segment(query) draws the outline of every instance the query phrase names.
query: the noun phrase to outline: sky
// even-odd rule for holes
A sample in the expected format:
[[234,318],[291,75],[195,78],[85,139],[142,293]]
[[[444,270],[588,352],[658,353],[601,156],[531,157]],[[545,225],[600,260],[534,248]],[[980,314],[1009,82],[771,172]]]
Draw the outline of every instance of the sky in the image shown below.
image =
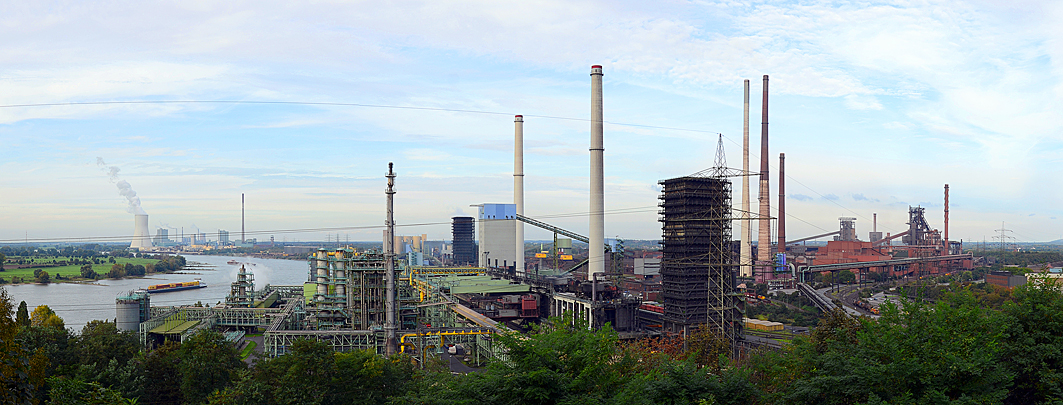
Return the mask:
[[[249,239],[379,241],[385,219],[386,165],[395,162],[397,234],[450,240],[450,217],[475,215],[475,204],[512,202],[513,114],[524,114],[526,215],[581,233],[587,233],[591,65],[604,65],[606,236],[627,239],[658,239],[658,180],[692,174],[712,166],[720,133],[729,167],[742,168],[743,80],[751,80],[751,169],[759,170],[761,76],[770,75],[771,205],[778,204],[778,155],[786,153],[787,236],[791,239],[837,230],[839,217],[856,217],[858,235],[865,240],[876,212],[879,232],[905,231],[909,206],[923,206],[931,227],[943,229],[944,184],[950,184],[950,239],[991,243],[1002,227],[1020,243],[1063,239],[1060,170],[1063,148],[1063,64],[1063,3],[1047,1],[809,1],[789,2],[677,1],[400,1],[233,1],[166,2],[3,1],[0,28],[0,244],[68,238],[94,242],[133,234],[130,192],[135,192],[153,230],[166,227],[171,233],[240,231],[240,197],[245,194]],[[526,239],[548,239],[552,235],[528,226]],[[734,178],[734,206],[740,203],[741,178]]]

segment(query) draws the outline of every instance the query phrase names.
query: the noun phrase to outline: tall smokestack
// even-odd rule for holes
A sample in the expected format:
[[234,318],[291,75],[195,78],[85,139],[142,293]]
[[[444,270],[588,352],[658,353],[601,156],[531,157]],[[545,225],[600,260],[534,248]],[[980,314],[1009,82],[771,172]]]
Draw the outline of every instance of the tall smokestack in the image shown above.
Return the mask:
[[760,155],[761,163],[759,181],[759,203],[758,248],[757,260],[762,272],[758,280],[763,281],[769,275],[771,258],[770,227],[770,208],[768,165],[768,156],[769,152],[768,143],[768,75],[763,75],[761,151]]
[[135,219],[134,236],[130,246],[131,249],[143,249],[152,247],[152,244],[148,227],[148,215],[144,214],[136,214]]
[[[514,164],[514,203],[516,207],[516,213],[519,215],[524,215],[523,149],[523,120],[522,115],[515,115],[515,121]],[[521,274],[525,272],[524,258],[524,222],[515,219],[516,237],[516,246],[515,270],[517,274]]]
[[944,239],[945,253],[946,255],[950,254],[949,235],[949,185],[945,183],[944,189],[944,193],[945,198],[944,205]]
[[246,243],[245,224],[245,197],[243,192],[241,195],[241,244]]
[[386,287],[385,316],[385,351],[387,356],[393,356],[398,349],[397,330],[397,312],[395,273],[394,228],[393,210],[394,188],[394,180],[396,176],[393,172],[393,163],[389,161],[389,171],[386,177],[388,181],[388,186],[386,190],[387,201],[386,224],[388,236],[385,240],[386,244],[385,249],[386,268],[385,279]]
[[785,232],[785,175],[784,168],[785,154],[780,152],[779,161],[779,196],[778,209],[779,213],[778,224],[778,253],[785,253],[786,249]]
[[873,213],[873,231],[871,232],[877,232],[877,213]]
[[749,116],[750,82],[748,79],[744,81],[744,106],[743,129],[743,156],[742,199],[741,203],[742,215],[741,227],[740,268],[740,276],[745,277],[753,277],[753,270],[751,264],[751,242],[752,238],[749,193],[750,195],[749,172]]
[[603,74],[602,66],[594,65],[591,69],[592,86],[590,157],[590,199],[589,242],[588,279],[593,280],[595,274],[604,272],[605,257],[604,249],[604,145],[602,80]]

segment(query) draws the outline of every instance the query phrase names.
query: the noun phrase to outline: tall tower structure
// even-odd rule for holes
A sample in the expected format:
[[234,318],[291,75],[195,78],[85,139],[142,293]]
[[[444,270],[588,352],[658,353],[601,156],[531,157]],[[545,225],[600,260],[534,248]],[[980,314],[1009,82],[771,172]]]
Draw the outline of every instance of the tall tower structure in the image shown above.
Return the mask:
[[740,251],[740,269],[739,273],[741,277],[752,277],[753,273],[751,252],[752,232],[752,226],[750,212],[749,156],[749,128],[750,82],[748,79],[744,81],[744,104],[743,127],[743,145],[742,188],[741,215],[742,221],[740,221],[741,242]]
[[[522,115],[516,115],[514,121],[515,125],[514,146],[514,202],[517,215],[524,216],[524,200],[523,147],[523,119]],[[515,271],[517,275],[521,275],[525,273],[524,254],[524,223],[518,220],[514,222],[515,228]]]
[[605,258],[604,245],[604,177],[603,106],[602,83],[603,71],[601,65],[594,65],[591,69],[591,120],[590,155],[590,192],[589,215],[589,238],[588,278],[593,279],[595,274],[604,273]]
[[755,278],[761,282],[770,276],[771,246],[769,181],[768,156],[769,152],[768,141],[768,75],[764,75],[763,78],[761,142],[759,186],[759,212],[757,266],[759,275]]
[[386,192],[387,199],[386,226],[390,237],[385,240],[387,244],[385,254],[386,265],[385,276],[386,291],[385,314],[385,327],[384,325],[386,343],[385,352],[388,357],[393,355],[398,351],[397,328],[397,298],[395,276],[394,225],[393,213],[394,193],[394,180],[396,176],[393,172],[393,163],[389,161],[389,171],[387,175],[388,185]]
[[134,236],[131,242],[130,249],[143,249],[152,247],[152,243],[148,226],[148,215],[144,214],[136,214],[135,219]]
[[786,250],[785,231],[785,171],[784,167],[785,163],[785,154],[780,152],[779,159],[779,195],[778,210],[779,214],[777,230],[778,248],[778,253],[783,253],[784,255]]

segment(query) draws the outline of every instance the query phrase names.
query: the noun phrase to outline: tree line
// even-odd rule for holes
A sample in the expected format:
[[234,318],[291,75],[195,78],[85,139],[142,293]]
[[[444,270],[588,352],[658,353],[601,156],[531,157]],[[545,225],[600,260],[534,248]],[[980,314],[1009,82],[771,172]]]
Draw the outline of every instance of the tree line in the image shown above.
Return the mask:
[[732,352],[728,342],[705,330],[687,336],[625,341],[608,327],[592,332],[582,321],[557,317],[534,327],[530,334],[493,336],[507,351],[509,360],[494,362],[481,372],[453,376],[440,361],[429,361],[423,369],[408,356],[382,357],[370,352],[334,353],[325,342],[298,340],[285,355],[244,365],[233,346],[216,333],[202,332],[181,344],[170,343],[151,351],[142,351],[134,335],[116,330],[111,322],[92,322],[78,336],[57,326],[45,309],[16,313],[5,293],[0,297],[0,370],[5,386],[1,403],[103,403],[267,405],[272,404],[896,404],[1026,404],[1063,402],[1063,294],[1056,288],[1028,285],[1009,291],[1009,298],[990,308],[970,287],[947,291],[935,302],[905,301],[901,306],[884,305],[879,319],[854,318],[839,311],[827,313],[808,337],[798,337],[783,349]]

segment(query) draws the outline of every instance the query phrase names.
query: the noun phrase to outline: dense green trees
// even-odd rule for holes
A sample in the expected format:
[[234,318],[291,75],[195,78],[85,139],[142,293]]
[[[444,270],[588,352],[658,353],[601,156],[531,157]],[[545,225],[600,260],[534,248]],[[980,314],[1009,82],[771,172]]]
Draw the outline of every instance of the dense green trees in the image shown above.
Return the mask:
[[212,396],[210,404],[238,404],[257,405],[280,404],[386,404],[389,397],[403,394],[414,373],[414,369],[409,357],[402,356],[386,359],[371,352],[359,351],[344,353],[336,353],[325,343],[314,340],[299,340],[292,345],[290,353],[280,357],[261,361],[231,387]]
[[911,301],[899,306],[883,306],[881,319],[853,318],[841,312],[826,313],[812,333],[781,350],[747,353],[732,361],[725,341],[708,332],[640,341],[624,341],[608,327],[592,332],[580,321],[569,318],[551,320],[522,335],[494,335],[495,342],[505,347],[509,360],[495,362],[482,372],[454,376],[435,363],[420,371],[408,356],[385,358],[370,352],[334,353],[325,342],[298,340],[283,357],[261,360],[249,369],[239,360],[235,348],[217,333],[201,332],[180,344],[169,343],[145,353],[132,333],[118,331],[113,323],[95,321],[76,334],[45,321],[55,315],[46,307],[35,308],[28,324],[20,324],[6,292],[0,291],[0,403],[124,403],[132,399],[154,404],[591,404],[861,404],[1059,403],[1063,397],[1063,294],[1057,289],[1027,285],[1008,292],[1008,298],[993,306],[986,297],[997,291],[981,286],[943,290],[934,303]]

